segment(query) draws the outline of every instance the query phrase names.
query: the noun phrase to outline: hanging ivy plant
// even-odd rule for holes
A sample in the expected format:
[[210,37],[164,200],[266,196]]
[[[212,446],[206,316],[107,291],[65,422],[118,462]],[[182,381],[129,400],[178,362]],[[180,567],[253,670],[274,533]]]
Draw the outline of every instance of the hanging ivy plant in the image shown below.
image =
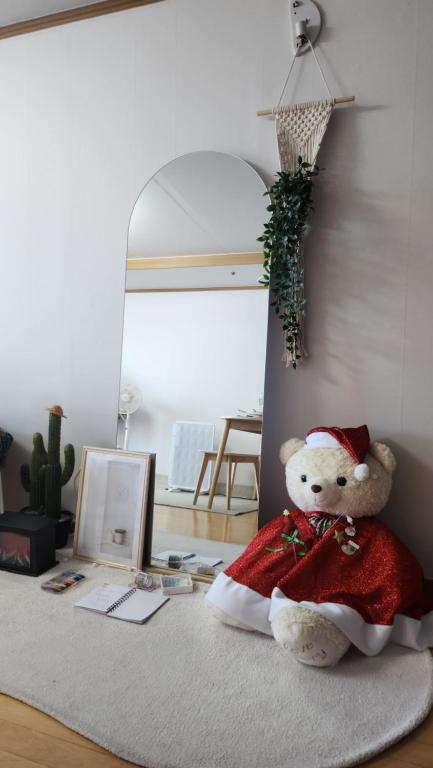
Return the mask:
[[285,341],[286,358],[296,370],[297,362],[303,357],[303,319],[305,315],[304,272],[301,248],[309,214],[313,208],[312,194],[313,178],[319,173],[319,168],[307,162],[303,162],[302,157],[298,157],[298,167],[294,173],[282,171],[277,174],[277,180],[268,192],[271,201],[267,209],[271,214],[269,221],[265,226],[264,233],[257,241],[263,243],[264,259],[264,275],[261,281],[265,287],[270,287],[272,298],[271,304],[282,323]]

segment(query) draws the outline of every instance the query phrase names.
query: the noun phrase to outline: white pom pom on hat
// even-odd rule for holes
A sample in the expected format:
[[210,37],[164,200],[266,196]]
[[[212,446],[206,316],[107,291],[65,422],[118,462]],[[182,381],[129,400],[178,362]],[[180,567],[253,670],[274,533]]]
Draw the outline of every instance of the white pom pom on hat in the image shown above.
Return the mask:
[[306,448],[343,448],[347,451],[355,462],[354,475],[357,480],[362,481],[368,479],[370,472],[368,465],[365,462],[365,457],[370,445],[370,438],[368,429],[366,425],[354,428],[324,427],[315,428],[309,432],[306,438]]

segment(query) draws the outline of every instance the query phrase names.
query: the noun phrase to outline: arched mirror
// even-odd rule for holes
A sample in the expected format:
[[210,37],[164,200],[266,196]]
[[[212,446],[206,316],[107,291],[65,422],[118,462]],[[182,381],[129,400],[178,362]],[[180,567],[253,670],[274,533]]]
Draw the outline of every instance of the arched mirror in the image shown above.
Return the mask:
[[133,209],[129,227],[118,446],[156,454],[156,477],[153,516],[152,564],[213,575],[234,560],[257,531],[263,394],[267,327],[268,293],[260,284],[263,258],[257,240],[267,216],[264,182],[251,166],[239,158],[224,153],[203,151],[176,158],[155,174],[144,187]]

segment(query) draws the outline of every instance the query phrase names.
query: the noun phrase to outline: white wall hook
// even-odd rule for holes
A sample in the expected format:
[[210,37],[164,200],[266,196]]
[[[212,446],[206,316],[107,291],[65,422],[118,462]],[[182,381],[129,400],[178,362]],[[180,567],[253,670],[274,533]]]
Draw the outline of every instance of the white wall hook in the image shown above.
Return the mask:
[[309,50],[308,39],[313,45],[318,37],[321,29],[321,17],[320,12],[313,0],[290,0],[290,12],[292,32],[293,52],[296,56]]

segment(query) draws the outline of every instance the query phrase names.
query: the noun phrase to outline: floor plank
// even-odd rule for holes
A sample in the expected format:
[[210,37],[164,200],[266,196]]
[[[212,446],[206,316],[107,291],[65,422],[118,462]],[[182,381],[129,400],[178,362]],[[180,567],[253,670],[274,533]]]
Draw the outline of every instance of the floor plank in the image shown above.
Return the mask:
[[[430,716],[420,725],[416,732],[416,741],[425,744],[429,745],[433,748],[433,717]],[[410,739],[410,736],[406,738]]]
[[390,757],[394,757],[409,763],[417,768],[433,768],[433,746],[417,741],[417,731],[414,734],[406,738],[400,743],[396,745],[389,750]]
[[[20,766],[24,768],[33,768],[37,766],[45,768],[120,768],[132,765],[128,762],[116,757],[92,742],[80,736],[56,721],[24,704],[0,694],[0,762],[1,768]],[[21,719],[21,725],[12,720]],[[21,715],[17,714],[21,708]]]
[[10,723],[27,728],[48,736],[53,736],[64,740],[71,743],[101,752],[105,751],[93,742],[70,730],[64,727],[57,721],[51,717],[15,699],[0,694],[0,720],[4,720]]
[[159,505],[154,504],[154,529],[165,532],[229,543],[240,544],[248,544],[257,531],[258,517],[258,512],[254,511],[237,515],[228,515],[200,509],[191,509],[179,507]]
[[416,768],[416,766],[412,763],[398,759],[394,759],[390,757],[385,753],[385,755],[363,764],[362,768],[382,768]]
[[35,762],[18,756],[7,752],[0,749],[0,764],[2,768],[41,768],[41,764]]

